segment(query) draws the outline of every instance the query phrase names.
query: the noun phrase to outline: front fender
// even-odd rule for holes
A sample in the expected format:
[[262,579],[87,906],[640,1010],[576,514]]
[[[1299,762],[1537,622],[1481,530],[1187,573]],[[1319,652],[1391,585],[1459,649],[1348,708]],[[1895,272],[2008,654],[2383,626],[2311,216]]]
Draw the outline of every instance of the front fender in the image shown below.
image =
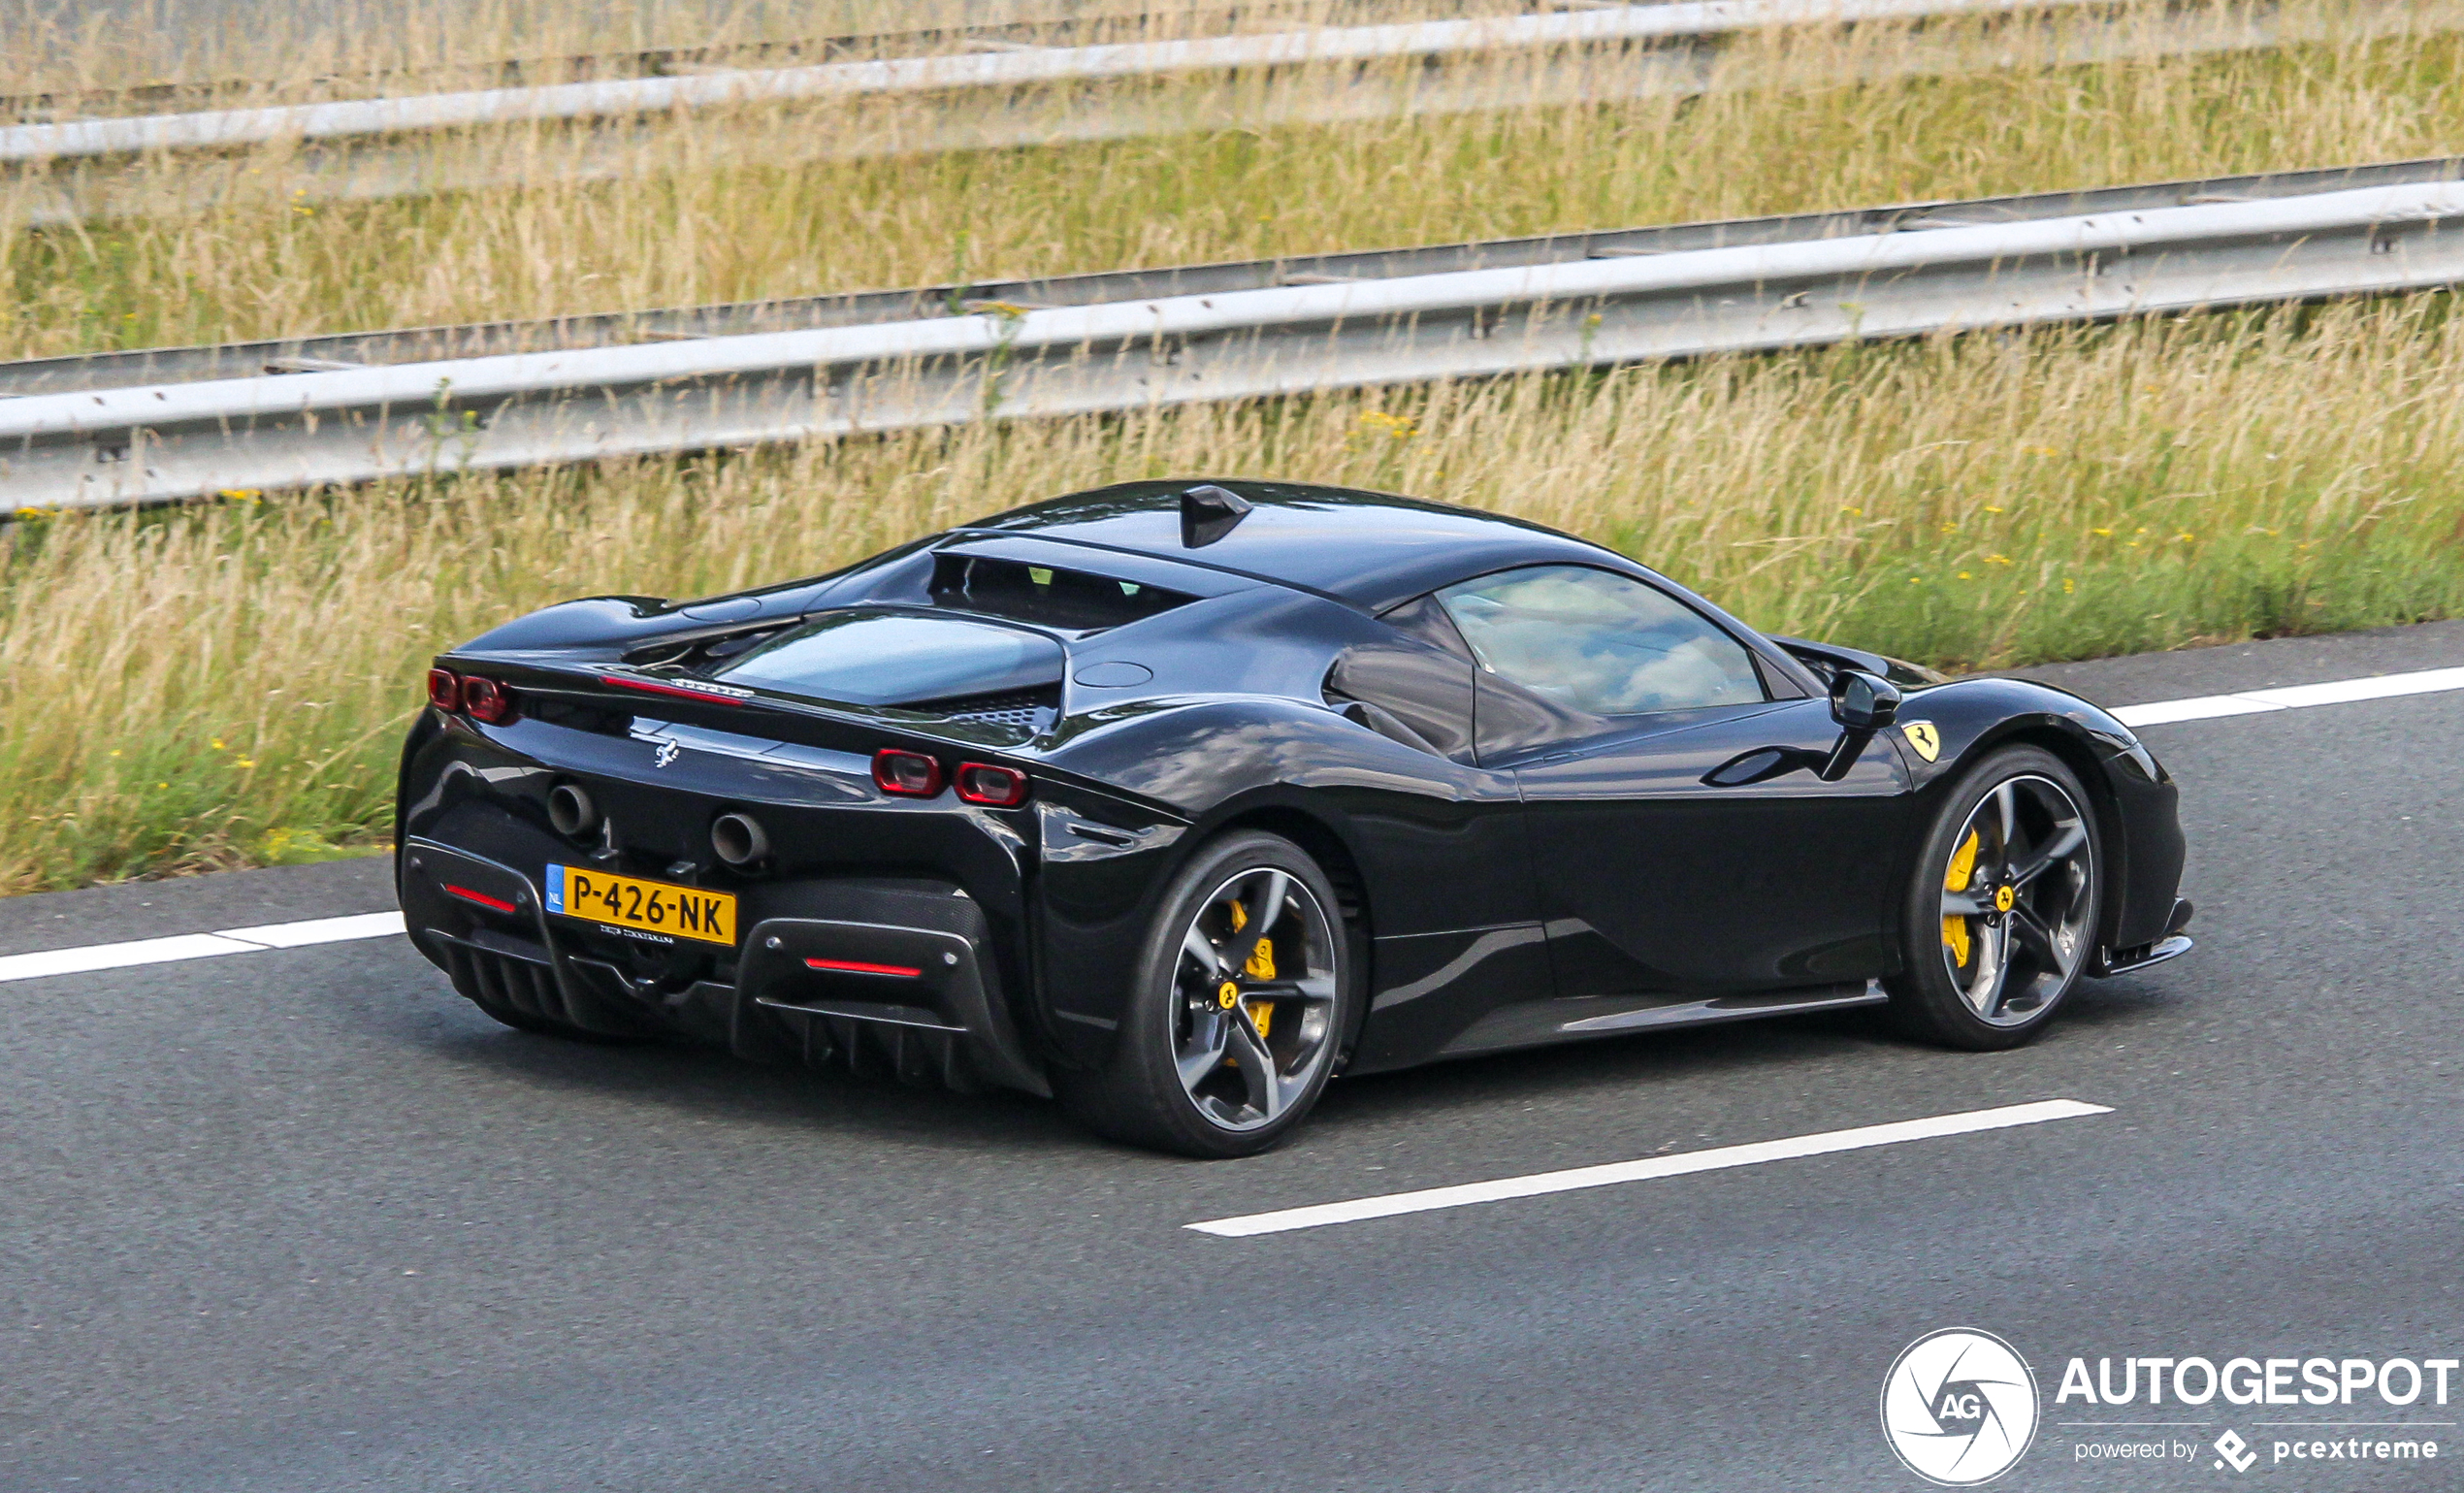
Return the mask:
[[[2187,852],[2178,815],[2178,789],[2129,729],[2112,714],[2074,694],[2029,680],[1977,677],[1907,692],[1893,740],[1907,762],[1922,811],[1912,822],[1921,837],[1942,796],[1978,760],[2000,746],[2022,742],[2053,752],[2072,767],[2091,796],[2106,848],[2106,888],[2100,915],[2100,959],[2112,950],[2153,942],[2166,933]],[[1929,726],[1939,740],[1933,759],[1928,762],[1912,727]]]

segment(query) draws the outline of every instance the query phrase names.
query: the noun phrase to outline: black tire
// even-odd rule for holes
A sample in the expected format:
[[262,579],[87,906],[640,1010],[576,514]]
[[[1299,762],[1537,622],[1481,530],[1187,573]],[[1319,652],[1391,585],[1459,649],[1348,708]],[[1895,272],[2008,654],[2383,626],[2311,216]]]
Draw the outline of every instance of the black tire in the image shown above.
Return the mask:
[[[2033,1040],[2076,989],[2093,954],[2101,920],[2105,858],[2092,801],[2070,768],[2050,753],[2029,746],[1994,751],[1969,769],[1944,798],[1919,852],[1900,910],[1906,967],[1888,983],[1894,1024],[1916,1038],[1969,1051],[2007,1050]],[[1955,907],[1975,906],[1975,916],[1951,916]]]
[[[1274,834],[1236,830],[1205,846],[1175,876],[1158,901],[1113,1056],[1100,1071],[1055,1074],[1056,1093],[1071,1114],[1093,1131],[1118,1141],[1207,1160],[1257,1154],[1283,1141],[1313,1107],[1354,1024],[1363,963],[1329,879],[1300,846]],[[1244,1068],[1240,1056],[1262,1041],[1271,1062]],[[1223,958],[1234,936],[1249,954],[1245,965]],[[1211,949],[1212,972],[1188,944],[1191,936]],[[1251,905],[1267,922],[1262,930],[1248,926]],[[1183,1081],[1183,1062],[1200,1077]]]

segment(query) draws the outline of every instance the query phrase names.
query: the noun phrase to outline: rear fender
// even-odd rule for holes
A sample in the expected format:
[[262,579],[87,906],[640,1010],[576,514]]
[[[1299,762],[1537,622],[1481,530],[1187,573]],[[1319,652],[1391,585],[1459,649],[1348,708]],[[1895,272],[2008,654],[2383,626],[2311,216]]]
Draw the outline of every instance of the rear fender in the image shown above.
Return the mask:
[[1225,830],[1252,826],[1287,835],[1316,856],[1346,905],[1347,922],[1366,940],[1536,921],[1537,917],[1512,776],[1461,763],[1406,746],[1322,707],[1253,698],[1197,701],[1124,718],[1076,739],[1057,759],[1085,777],[1104,780],[1115,813],[1146,814],[1149,823],[1101,826],[1098,832],[1137,840],[1098,851],[1080,844],[1054,795],[1044,811],[1043,866],[1047,984],[1056,1030],[1075,1061],[1101,1062],[1120,1020],[1157,898],[1190,854]]

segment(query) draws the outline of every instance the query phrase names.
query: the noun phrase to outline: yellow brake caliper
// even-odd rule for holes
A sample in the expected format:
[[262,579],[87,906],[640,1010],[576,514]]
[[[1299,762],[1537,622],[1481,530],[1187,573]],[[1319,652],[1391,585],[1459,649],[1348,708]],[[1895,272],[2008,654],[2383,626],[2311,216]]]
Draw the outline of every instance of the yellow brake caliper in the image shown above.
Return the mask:
[[[1944,884],[1946,891],[1965,891],[1972,876],[1979,844],[1979,834],[1972,829],[1961,846],[1950,860]],[[1963,968],[1969,960],[1971,945],[1968,919],[1963,916],[1947,916],[1942,919],[1942,936],[1944,945],[1954,953],[1957,964]]]
[[[1256,942],[1252,953],[1243,969],[1243,974],[1253,980],[1270,981],[1277,978],[1271,941],[1261,936]],[[1260,1038],[1268,1035],[1274,1008],[1271,999],[1254,999],[1248,1008],[1255,1022]]]
[[[1270,939],[1260,936],[1241,973],[1253,980],[1272,980],[1277,977]],[[1269,1034],[1274,1009],[1272,1000],[1257,999],[1247,1002],[1247,1010],[1254,1022],[1259,1036],[1263,1038]],[[1234,983],[1226,981],[1221,984],[1218,993],[1218,1005],[1227,1011],[1241,998]],[[1229,903],[1232,928],[1237,933],[1247,928],[1249,919],[1244,906],[1236,900]],[[1237,1066],[1237,1058],[1226,1058],[1227,1062]]]

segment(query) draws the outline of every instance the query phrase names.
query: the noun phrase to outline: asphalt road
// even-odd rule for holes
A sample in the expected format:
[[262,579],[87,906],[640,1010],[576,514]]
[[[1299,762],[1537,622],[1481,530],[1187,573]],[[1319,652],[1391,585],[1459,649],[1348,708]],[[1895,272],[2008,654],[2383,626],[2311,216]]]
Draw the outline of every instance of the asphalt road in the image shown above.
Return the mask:
[[[1999,1333],[2036,1367],[2048,1424],[2002,1488],[2139,1490],[2235,1480],[2320,1492],[2464,1487],[2464,1406],[2180,1408],[2133,1415],[2052,1400],[2069,1356],[2464,1357],[2459,907],[2464,693],[2151,727],[2145,735],[2185,784],[2200,950],[2165,968],[2089,987],[2042,1042],[2007,1055],[1956,1055],[1899,1043],[1860,1014],[1646,1037],[1340,1083],[1293,1146],[1250,1162],[1198,1165],[1098,1145],[1027,1098],[963,1098],[753,1067],[694,1050],[582,1048],[499,1029],[393,938],[0,985],[0,1487],[194,1490],[494,1489],[1915,1489],[1877,1426],[1883,1375],[1912,1338],[1957,1324]],[[1190,1233],[1200,1219],[2055,1097],[2112,1107],[2092,1118],[1242,1240]],[[356,862],[0,902],[0,954],[371,910],[388,905],[380,864]],[[2464,664],[2464,625],[2075,665],[2047,672],[2116,703]],[[2144,1434],[2060,1425],[2097,1419],[2194,1420],[2197,1437],[2338,1416],[2401,1420],[2450,1444],[2436,1464],[2080,1462],[2079,1445]]]

